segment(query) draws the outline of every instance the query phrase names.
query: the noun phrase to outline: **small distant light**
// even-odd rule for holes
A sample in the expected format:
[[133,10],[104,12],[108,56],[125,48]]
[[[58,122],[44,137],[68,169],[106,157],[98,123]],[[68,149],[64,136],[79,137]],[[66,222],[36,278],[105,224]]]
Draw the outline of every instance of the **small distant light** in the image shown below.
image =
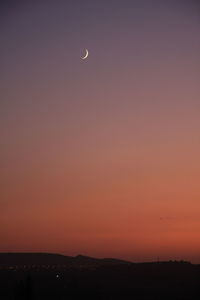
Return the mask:
[[56,278],[59,278],[59,275],[57,273]]

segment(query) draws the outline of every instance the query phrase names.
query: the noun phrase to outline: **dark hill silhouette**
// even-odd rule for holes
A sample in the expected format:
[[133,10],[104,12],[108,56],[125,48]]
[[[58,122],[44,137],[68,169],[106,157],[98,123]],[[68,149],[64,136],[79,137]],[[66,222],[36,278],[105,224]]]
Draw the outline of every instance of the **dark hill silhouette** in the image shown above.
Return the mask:
[[102,265],[111,264],[109,265],[118,264],[130,264],[131,262],[123,260],[110,258],[102,258],[102,259],[90,257],[81,255],[77,255],[75,258],[76,262],[81,263],[91,264],[94,263],[100,265],[104,264]]
[[99,259],[81,255],[74,256],[67,256],[58,254],[42,253],[0,253],[0,267],[24,266],[61,266],[72,267],[72,266],[76,267],[80,266],[84,267],[93,266],[112,265],[121,264],[130,264],[130,262],[122,260],[107,258]]
[[7,300],[41,300],[45,299],[52,300],[56,299],[60,300],[67,299],[80,300],[78,299],[105,300],[109,299],[118,300],[128,300],[132,299],[137,300],[185,300],[200,299],[200,291],[199,287],[200,277],[200,265],[194,265],[190,263],[181,261],[134,263],[116,259],[108,258],[101,259],[80,255],[74,257],[56,254],[44,253],[0,253],[0,299]]

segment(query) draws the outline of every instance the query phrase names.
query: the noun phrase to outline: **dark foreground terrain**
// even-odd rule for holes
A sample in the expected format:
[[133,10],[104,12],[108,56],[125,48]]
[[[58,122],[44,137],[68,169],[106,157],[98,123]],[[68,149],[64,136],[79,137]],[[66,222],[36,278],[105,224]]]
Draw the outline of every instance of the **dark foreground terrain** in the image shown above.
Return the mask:
[[193,265],[187,262],[178,262],[174,261],[166,262],[144,263],[131,263],[119,260],[111,259],[97,259],[81,256],[72,257],[52,254],[13,254],[0,253],[0,299],[4,300],[11,299],[30,299],[34,300],[45,299],[98,299],[122,299],[159,300],[176,299],[185,300],[200,299],[200,265]]

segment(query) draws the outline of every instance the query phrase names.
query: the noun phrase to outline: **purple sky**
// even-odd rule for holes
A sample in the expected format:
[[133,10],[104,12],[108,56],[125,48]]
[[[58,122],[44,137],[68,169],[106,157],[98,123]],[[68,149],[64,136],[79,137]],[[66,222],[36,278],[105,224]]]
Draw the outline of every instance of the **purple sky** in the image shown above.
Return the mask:
[[[72,254],[81,253],[96,256],[109,256],[140,260],[154,259],[159,255],[161,259],[181,258],[200,262],[200,190],[199,186],[200,174],[200,9],[198,1],[118,0],[65,1],[5,1],[0,6],[0,31],[1,41],[0,54],[1,78],[0,82],[1,98],[0,102],[1,164],[0,178],[2,187],[0,193],[0,251],[50,251]],[[85,61],[81,60],[87,47],[89,55]]]

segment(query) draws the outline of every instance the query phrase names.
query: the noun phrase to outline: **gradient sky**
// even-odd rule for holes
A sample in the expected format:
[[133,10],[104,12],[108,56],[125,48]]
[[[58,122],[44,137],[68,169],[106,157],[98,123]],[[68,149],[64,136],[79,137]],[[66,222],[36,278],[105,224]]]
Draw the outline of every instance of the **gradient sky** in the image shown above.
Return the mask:
[[[200,263],[200,6],[197,1],[131,0],[67,0],[41,1],[2,1],[0,5],[0,34],[1,38],[0,55],[1,76],[0,81],[0,131],[1,135],[0,168],[0,251],[39,251],[56,252],[71,255],[82,254],[99,257],[116,257],[139,261],[173,259],[183,259]],[[80,60],[86,48],[90,49],[88,60]]]

